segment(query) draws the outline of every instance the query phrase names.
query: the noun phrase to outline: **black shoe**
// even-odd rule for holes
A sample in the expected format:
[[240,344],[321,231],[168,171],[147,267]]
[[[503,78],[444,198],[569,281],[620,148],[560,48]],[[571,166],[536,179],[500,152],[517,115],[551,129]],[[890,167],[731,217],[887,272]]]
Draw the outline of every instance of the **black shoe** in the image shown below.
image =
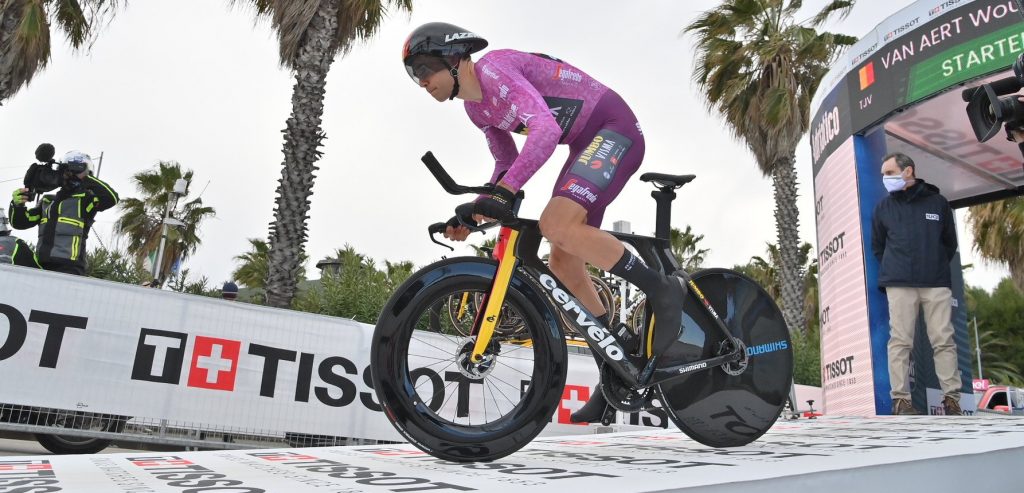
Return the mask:
[[609,407],[607,402],[599,385],[593,388],[590,398],[584,406],[570,415],[570,423],[593,423],[602,422],[606,413],[606,409]]
[[677,340],[682,330],[683,308],[688,289],[683,279],[669,274],[666,278],[665,289],[653,295],[648,294],[648,298],[651,302],[654,313],[653,356],[657,356],[663,353]]

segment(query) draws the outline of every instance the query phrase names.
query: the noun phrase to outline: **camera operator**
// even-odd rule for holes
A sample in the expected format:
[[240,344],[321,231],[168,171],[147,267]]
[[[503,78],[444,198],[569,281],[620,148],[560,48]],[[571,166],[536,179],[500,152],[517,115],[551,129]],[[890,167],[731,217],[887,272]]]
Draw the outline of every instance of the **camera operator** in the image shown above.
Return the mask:
[[26,204],[31,193],[29,187],[14,190],[11,206],[11,225],[16,229],[26,229],[39,225],[37,255],[42,269],[84,276],[86,265],[86,240],[97,213],[113,207],[119,200],[116,192],[107,184],[91,175],[92,160],[88,155],[79,151],[69,151],[58,165],[59,189],[55,195],[43,195],[36,207],[28,208]]
[[36,268],[41,268],[35,255],[31,248],[27,243],[20,239],[11,235],[8,219],[3,208],[0,208],[0,264],[8,264]]

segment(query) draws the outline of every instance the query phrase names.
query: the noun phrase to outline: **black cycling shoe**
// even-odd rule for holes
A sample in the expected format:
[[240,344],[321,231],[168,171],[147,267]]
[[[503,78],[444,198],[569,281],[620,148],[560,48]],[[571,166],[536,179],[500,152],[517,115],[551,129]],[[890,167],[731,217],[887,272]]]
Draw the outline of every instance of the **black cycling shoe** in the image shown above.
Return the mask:
[[683,305],[687,295],[688,289],[683,279],[678,276],[666,276],[665,290],[653,296],[647,295],[652,302],[655,318],[655,323],[653,339],[653,357],[661,354],[677,340],[682,329],[683,311]]
[[687,294],[688,289],[683,279],[673,275],[668,275],[663,290],[655,294],[648,294],[654,313],[654,325],[652,347],[652,353],[649,358],[648,363],[639,376],[640,382],[646,382],[653,374],[654,369],[658,366],[658,359],[678,338],[682,331],[683,307]]
[[571,414],[570,419],[570,423],[593,423],[602,422],[607,410],[609,406],[599,385],[593,388],[590,399],[582,408]]

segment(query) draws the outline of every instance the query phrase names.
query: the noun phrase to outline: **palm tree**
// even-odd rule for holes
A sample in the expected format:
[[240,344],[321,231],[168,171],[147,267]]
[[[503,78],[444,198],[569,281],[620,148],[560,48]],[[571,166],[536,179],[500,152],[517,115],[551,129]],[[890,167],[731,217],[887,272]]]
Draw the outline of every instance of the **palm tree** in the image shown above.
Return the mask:
[[[768,294],[778,303],[781,299],[782,294],[780,269],[781,259],[780,251],[776,244],[767,243],[766,248],[767,257],[753,256],[748,264],[741,266],[736,266],[735,269],[751,278],[765,289]],[[798,265],[804,276],[801,281],[801,302],[799,306],[805,320],[816,320],[818,308],[817,258],[810,258],[813,247],[810,243],[804,242],[798,250]]]
[[[147,257],[155,256],[161,238],[163,221],[169,198],[178,179],[183,179],[190,183],[193,178],[192,170],[183,170],[178,162],[160,161],[154,168],[137,173],[132,178],[138,191],[142,194],[140,198],[123,198],[118,206],[123,210],[115,225],[116,231],[128,237],[127,251],[141,264]],[[187,193],[171,211],[171,215],[185,224],[180,227],[169,227],[163,259],[157,271],[156,279],[166,279],[176,261],[183,260],[193,254],[201,243],[199,229],[203,222],[216,214],[215,208],[203,206],[202,198],[187,200]]]
[[0,0],[0,104],[11,97],[30,82],[34,76],[49,63],[51,52],[51,23],[56,25],[76,50],[88,45],[105,21],[111,19],[121,0]]
[[1005,263],[1009,268],[1014,285],[1020,290],[1024,292],[1024,198],[1017,197],[970,207],[967,217],[975,242],[975,248],[985,260],[997,263]]
[[280,63],[294,72],[295,78],[292,99],[292,112],[286,123],[283,151],[284,157],[282,173],[277,192],[274,220],[270,228],[269,270],[266,285],[266,300],[269,306],[288,307],[296,292],[298,272],[307,234],[307,221],[317,161],[321,154],[319,149],[325,136],[321,126],[326,79],[331,65],[337,55],[346,53],[357,42],[368,39],[375,34],[388,12],[385,3],[399,10],[411,11],[413,0],[232,0],[254,6],[258,18],[269,18],[278,38]]
[[672,253],[683,269],[689,272],[700,269],[710,249],[703,249],[699,248],[699,243],[704,239],[704,235],[695,235],[692,230],[691,226],[687,225],[685,230],[681,230],[673,227],[670,231],[670,244]]
[[684,30],[696,36],[696,65],[694,79],[705,96],[708,109],[722,117],[736,138],[744,142],[752,152],[762,173],[772,179],[776,206],[775,216],[781,260],[780,273],[783,312],[790,330],[803,331],[805,326],[801,296],[803,276],[798,265],[800,243],[798,226],[797,189],[794,149],[809,127],[811,98],[831,64],[842,49],[857,41],[854,37],[817,31],[833,13],[845,18],[852,7],[854,0],[833,0],[809,20],[799,22],[794,17],[802,6],[802,0],[724,0],[720,6],[705,12]]
[[[251,247],[250,251],[233,258],[241,263],[232,274],[233,279],[244,286],[250,288],[263,288],[267,277],[269,245],[267,241],[250,237],[249,242]],[[304,255],[300,262],[300,269],[297,280],[303,280],[305,276],[305,263],[309,256]]]
[[497,245],[498,241],[498,237],[491,237],[493,238],[488,238],[482,241],[480,245],[471,244],[470,246],[473,248],[477,257],[491,258]]

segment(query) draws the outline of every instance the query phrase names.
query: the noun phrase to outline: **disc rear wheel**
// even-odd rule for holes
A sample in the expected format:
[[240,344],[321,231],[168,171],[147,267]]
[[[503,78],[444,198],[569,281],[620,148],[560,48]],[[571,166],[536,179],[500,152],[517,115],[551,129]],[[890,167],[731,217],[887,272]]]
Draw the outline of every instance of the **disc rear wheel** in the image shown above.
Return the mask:
[[729,341],[723,336],[711,317],[695,297],[689,296],[684,306],[684,329],[678,340],[665,353],[665,366],[715,357],[738,346],[745,356],[740,361],[698,372],[658,385],[658,393],[670,419],[686,434],[698,442],[715,447],[728,447],[745,445],[757,439],[771,427],[779,416],[788,398],[793,374],[793,355],[788,330],[781,313],[770,296],[755,282],[740,273],[724,269],[710,269],[693,273],[693,280],[737,340]]

